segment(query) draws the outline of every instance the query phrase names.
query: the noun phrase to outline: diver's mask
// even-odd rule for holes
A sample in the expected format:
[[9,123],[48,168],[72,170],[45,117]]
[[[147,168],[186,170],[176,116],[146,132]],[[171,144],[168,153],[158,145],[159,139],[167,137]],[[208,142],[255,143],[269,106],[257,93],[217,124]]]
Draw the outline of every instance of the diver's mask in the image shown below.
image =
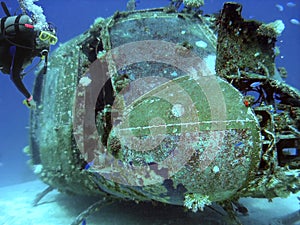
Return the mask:
[[44,30],[40,32],[39,37],[40,40],[49,44],[50,45],[55,45],[57,43],[58,39],[53,33],[49,31],[44,31]]

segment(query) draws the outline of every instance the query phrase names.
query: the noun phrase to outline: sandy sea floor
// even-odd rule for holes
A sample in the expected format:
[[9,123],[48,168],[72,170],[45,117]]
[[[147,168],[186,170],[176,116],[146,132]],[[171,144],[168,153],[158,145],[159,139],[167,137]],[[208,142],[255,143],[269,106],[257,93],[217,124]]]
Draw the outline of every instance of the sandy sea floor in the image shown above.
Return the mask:
[[[66,225],[71,224],[78,214],[91,205],[95,200],[90,198],[65,195],[54,190],[44,197],[36,207],[31,206],[35,196],[48,186],[39,181],[34,181],[17,185],[0,188],[0,225]],[[154,206],[150,203],[117,202],[107,206],[105,206],[98,211],[87,218],[86,225],[184,225],[219,225],[231,224],[225,221],[225,218],[208,208],[203,212],[198,213],[186,212],[180,207],[167,205],[166,206],[160,205]],[[286,199],[274,199],[271,203],[264,199],[252,199],[254,198],[241,199],[241,202],[249,209],[249,216],[239,216],[244,225],[278,225],[283,223],[275,222],[274,219],[286,216],[292,213],[298,212],[298,221],[287,224],[290,225],[300,225],[299,212],[299,201],[297,198],[300,194],[296,195],[292,195]]]

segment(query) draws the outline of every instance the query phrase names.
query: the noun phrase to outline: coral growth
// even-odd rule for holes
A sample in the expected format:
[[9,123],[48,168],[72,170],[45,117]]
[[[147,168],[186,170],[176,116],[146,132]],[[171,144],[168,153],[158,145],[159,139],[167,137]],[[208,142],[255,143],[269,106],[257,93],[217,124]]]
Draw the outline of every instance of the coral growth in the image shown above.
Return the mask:
[[185,207],[193,211],[193,212],[197,212],[200,209],[202,212],[206,205],[211,205],[212,202],[209,200],[209,196],[205,195],[203,195],[195,193],[196,194],[187,194],[185,195],[184,204]]
[[194,8],[197,8],[203,5],[204,5],[204,0],[183,0],[183,2],[186,6]]

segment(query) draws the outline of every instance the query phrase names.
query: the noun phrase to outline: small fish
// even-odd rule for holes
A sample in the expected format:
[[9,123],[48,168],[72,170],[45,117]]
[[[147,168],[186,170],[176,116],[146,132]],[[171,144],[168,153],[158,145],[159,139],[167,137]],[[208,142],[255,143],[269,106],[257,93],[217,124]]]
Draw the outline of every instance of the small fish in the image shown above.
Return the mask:
[[80,225],[86,225],[86,219],[83,219],[82,224]]
[[290,22],[295,25],[300,25],[300,24],[299,20],[295,19],[291,19]]
[[280,114],[284,112],[284,110],[281,110],[277,109],[276,112],[278,114]]
[[134,11],[136,8],[138,3],[139,5],[140,1],[138,0],[129,0],[127,3],[126,7],[127,11]]
[[93,166],[94,162],[94,160],[90,161],[92,162],[87,163],[84,169],[87,170],[91,167]]
[[260,86],[261,84],[261,82],[255,82],[251,84],[250,87],[254,88]]
[[286,5],[289,7],[295,7],[297,5],[293,2],[288,2]]
[[275,6],[280,12],[284,10],[284,7],[282,5],[278,4],[275,5]]
[[244,142],[240,142],[236,144],[235,143],[235,147],[238,147],[244,144],[242,143]]

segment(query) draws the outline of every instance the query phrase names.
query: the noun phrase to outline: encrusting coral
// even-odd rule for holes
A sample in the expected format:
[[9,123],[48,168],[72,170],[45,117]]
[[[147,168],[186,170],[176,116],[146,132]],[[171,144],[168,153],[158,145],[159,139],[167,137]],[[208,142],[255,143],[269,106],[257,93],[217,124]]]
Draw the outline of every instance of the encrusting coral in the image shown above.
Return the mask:
[[183,0],[183,2],[186,6],[194,8],[197,8],[203,5],[204,5],[204,0]]

